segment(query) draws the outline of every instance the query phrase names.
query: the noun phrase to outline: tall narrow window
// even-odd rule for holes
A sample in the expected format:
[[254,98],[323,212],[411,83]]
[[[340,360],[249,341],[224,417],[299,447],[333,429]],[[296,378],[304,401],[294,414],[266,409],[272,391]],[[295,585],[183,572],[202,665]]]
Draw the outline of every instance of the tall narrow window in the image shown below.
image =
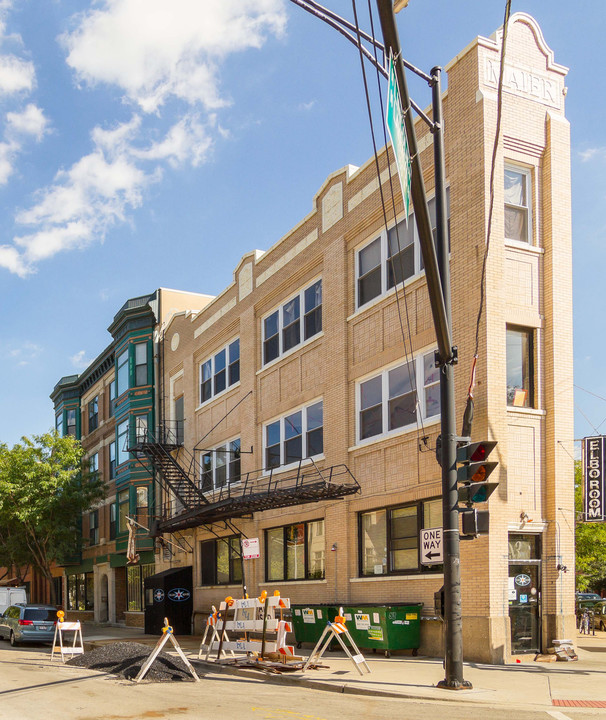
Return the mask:
[[98,457],[98,453],[95,453],[89,457],[89,472],[92,480],[96,480],[98,473],[99,466]]
[[110,513],[109,532],[109,536],[110,540],[114,540],[116,536],[117,522],[117,503],[115,502],[110,504]]
[[122,533],[127,532],[128,528],[127,523],[127,517],[130,511],[129,502],[129,490],[123,490],[118,495],[118,532]]
[[97,429],[98,425],[98,396],[95,396],[88,404],[88,431],[89,433]]
[[138,486],[136,489],[136,508],[137,522],[145,526],[147,525],[148,520],[149,498],[149,490],[147,486]]
[[135,441],[139,443],[149,442],[148,431],[148,419],[147,415],[140,415],[135,417]]
[[75,437],[77,436],[77,409],[69,409],[66,414],[67,422],[67,435]]
[[120,465],[129,459],[128,447],[129,445],[129,421],[127,420],[118,425],[117,431],[117,463]]
[[115,478],[116,470],[116,443],[112,441],[109,445],[109,478],[110,480]]
[[285,304],[282,309],[283,316],[282,347],[282,351],[286,352],[300,343],[300,298],[297,296]]
[[387,287],[390,288],[402,282],[415,274],[414,231],[415,226],[414,219],[411,217],[407,225],[404,219],[388,231],[388,270]]
[[109,417],[113,416],[115,412],[116,390],[116,382],[114,379],[109,385]]
[[534,407],[534,394],[533,331],[525,328],[508,327],[506,345],[507,373],[507,405],[514,407]]
[[135,345],[135,385],[137,386],[148,385],[147,349],[147,343],[139,343]]
[[531,194],[530,189],[530,175],[529,171],[509,166],[505,168],[504,177],[505,219],[505,239],[514,240],[528,243],[532,242],[530,203]]
[[64,432],[64,428],[63,411],[59,411],[56,415],[56,430],[59,436],[63,438]]
[[128,347],[117,357],[116,364],[117,395],[119,396],[129,388],[129,353]]
[[182,395],[178,398],[176,398],[174,406],[175,410],[175,421],[174,438],[171,438],[171,442],[175,442],[178,444],[183,444],[184,440],[184,396]]
[[279,343],[279,331],[278,327],[279,323],[278,318],[280,314],[276,311],[267,317],[264,321],[264,364],[266,364],[278,357],[280,352]]
[[304,296],[305,304],[304,333],[306,340],[322,330],[322,284],[320,280],[305,290]]
[[93,510],[89,515],[89,537],[90,545],[97,545],[99,542],[99,515],[98,510]]
[[381,238],[377,238],[358,253],[358,305],[360,306],[368,302],[372,299],[380,295],[382,291],[381,266]]
[[229,359],[228,378],[228,385],[230,386],[236,383],[240,380],[240,344],[239,339],[237,339],[228,346]]

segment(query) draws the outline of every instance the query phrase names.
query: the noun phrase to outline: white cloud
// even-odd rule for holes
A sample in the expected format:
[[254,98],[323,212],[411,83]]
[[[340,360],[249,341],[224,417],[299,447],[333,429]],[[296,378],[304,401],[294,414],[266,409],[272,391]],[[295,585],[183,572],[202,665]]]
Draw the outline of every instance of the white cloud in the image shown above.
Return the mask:
[[35,84],[35,71],[32,63],[18,58],[13,55],[0,55],[0,95],[9,95],[25,91],[30,93],[33,89]]
[[170,128],[164,139],[152,144],[147,150],[132,150],[133,155],[141,159],[152,160],[166,160],[174,167],[189,161],[195,167],[199,166],[206,158],[212,144],[212,140],[206,129],[201,123],[198,115],[187,115]]
[[590,148],[584,151],[580,151],[579,155],[582,161],[585,162],[589,161],[597,157],[606,158],[606,147],[593,147],[595,148]]
[[22,366],[28,365],[42,353],[42,347],[37,344],[30,341],[26,341],[17,347],[13,347],[6,353],[7,357],[14,361],[17,365]]
[[[0,252],[0,266],[22,276],[34,271],[37,263],[65,250],[83,248],[94,241],[102,241],[113,224],[129,221],[129,212],[141,205],[149,185],[160,180],[167,164],[174,168],[186,164],[196,167],[208,159],[215,136],[228,137],[228,131],[220,126],[214,111],[226,104],[219,90],[218,73],[222,59],[235,52],[261,47],[268,35],[278,35],[284,31],[286,18],[282,0],[258,0],[248,5],[236,0],[132,0],[98,0],[91,9],[76,16],[75,30],[61,38],[68,52],[67,62],[81,82],[93,85],[99,83],[115,85],[123,92],[125,101],[137,104],[145,115],[135,114],[130,120],[113,126],[100,124],[91,131],[92,150],[69,167],[57,172],[52,183],[38,191],[31,206],[16,212],[16,222],[24,228]],[[44,112],[31,103],[22,111],[8,113],[4,145],[0,143],[0,184],[14,171],[14,161],[24,135],[41,139],[48,129]],[[169,102],[174,117],[169,128],[158,112]]]
[[15,247],[6,245],[0,245],[0,267],[7,269],[8,271],[21,277],[28,275],[31,271],[19,252]]
[[11,112],[7,113],[7,135],[33,135],[39,142],[47,131],[48,121],[42,110],[30,102],[22,112]]
[[301,111],[309,111],[316,105],[316,101],[315,99],[308,102],[299,104],[298,109]]
[[92,361],[86,357],[86,354],[84,350],[80,350],[74,355],[69,358],[71,363],[74,368],[82,370],[89,366]]
[[239,0],[173,0],[169,3],[164,0],[104,0],[102,8],[82,14],[78,29],[62,38],[69,53],[67,60],[81,81],[92,84],[105,83],[119,86],[128,98],[139,105],[144,112],[154,112],[172,96],[193,104],[199,103],[207,109],[220,108],[225,102],[220,96],[217,77],[217,62],[234,51],[261,47],[268,34],[280,35],[284,30],[286,19],[281,0],[257,0],[253,3],[243,3]]

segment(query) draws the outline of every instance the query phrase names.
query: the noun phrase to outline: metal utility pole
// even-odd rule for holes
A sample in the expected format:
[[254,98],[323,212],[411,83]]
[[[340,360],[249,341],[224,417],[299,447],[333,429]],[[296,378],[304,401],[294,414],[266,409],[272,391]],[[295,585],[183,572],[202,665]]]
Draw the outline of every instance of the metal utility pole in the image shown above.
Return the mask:
[[456,348],[452,346],[449,259],[445,178],[443,126],[441,97],[440,68],[432,70],[432,93],[436,203],[437,259],[428,209],[420,159],[417,147],[410,102],[392,0],[377,0],[386,53],[392,52],[394,59],[412,164],[411,193],[424,264],[438,347],[436,358],[440,371],[442,459],[442,483],[444,562],[444,605],[445,679],[437,685],[449,689],[471,688],[471,684],[463,679],[463,656],[460,575],[459,523],[457,506],[456,431],[454,392],[454,365],[457,360]]

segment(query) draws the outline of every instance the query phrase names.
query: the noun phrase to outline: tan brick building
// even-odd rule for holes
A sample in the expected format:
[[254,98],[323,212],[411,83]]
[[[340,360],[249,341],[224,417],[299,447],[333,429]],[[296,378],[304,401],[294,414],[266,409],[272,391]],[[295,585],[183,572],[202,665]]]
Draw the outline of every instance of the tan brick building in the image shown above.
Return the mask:
[[[423,602],[422,651],[441,652],[441,622],[434,617],[434,594],[444,582],[440,567],[420,563],[419,530],[441,525],[441,476],[433,450],[440,426],[439,375],[432,362],[436,344],[414,220],[405,223],[398,188],[395,219],[388,200],[385,226],[374,158],[360,168],[348,166],[330,176],[314,197],[312,212],[267,251],[245,254],[235,271],[233,282],[200,312],[175,314],[164,331],[163,416],[184,429],[184,446],[177,455],[209,502],[243,493],[248,481],[346,465],[360,485],[359,495],[253,513],[230,524],[182,522],[183,551],[164,552],[155,569],[192,565],[195,610],[202,614],[227,595],[238,595],[241,577],[237,535],[260,539],[260,559],[244,561],[249,594],[277,589],[297,603]],[[564,113],[566,68],[556,63],[535,20],[519,12],[511,18],[505,67],[501,136],[496,157],[493,214],[484,309],[480,325],[473,439],[496,439],[498,489],[489,499],[490,534],[461,544],[461,560],[465,658],[507,663],[514,654],[544,649],[554,638],[571,637],[574,625],[573,461],[566,449],[572,439],[572,344],[569,126]],[[474,350],[482,265],[489,211],[491,163],[496,124],[501,31],[489,38],[478,37],[448,65],[448,90],[444,98],[446,161],[450,214],[453,338],[460,352],[456,378],[457,424],[460,428]],[[434,183],[432,135],[419,119],[416,128],[430,206]],[[165,491],[156,510],[164,521],[182,517],[183,505]],[[387,154],[379,156],[384,195],[390,199]]]

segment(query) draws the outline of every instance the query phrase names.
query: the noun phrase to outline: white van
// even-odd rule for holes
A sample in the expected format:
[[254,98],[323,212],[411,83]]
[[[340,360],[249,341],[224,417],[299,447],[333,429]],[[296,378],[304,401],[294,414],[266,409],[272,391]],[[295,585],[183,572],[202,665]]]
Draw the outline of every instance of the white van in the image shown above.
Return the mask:
[[0,587],[0,615],[11,605],[18,603],[28,603],[27,596],[26,587]]

